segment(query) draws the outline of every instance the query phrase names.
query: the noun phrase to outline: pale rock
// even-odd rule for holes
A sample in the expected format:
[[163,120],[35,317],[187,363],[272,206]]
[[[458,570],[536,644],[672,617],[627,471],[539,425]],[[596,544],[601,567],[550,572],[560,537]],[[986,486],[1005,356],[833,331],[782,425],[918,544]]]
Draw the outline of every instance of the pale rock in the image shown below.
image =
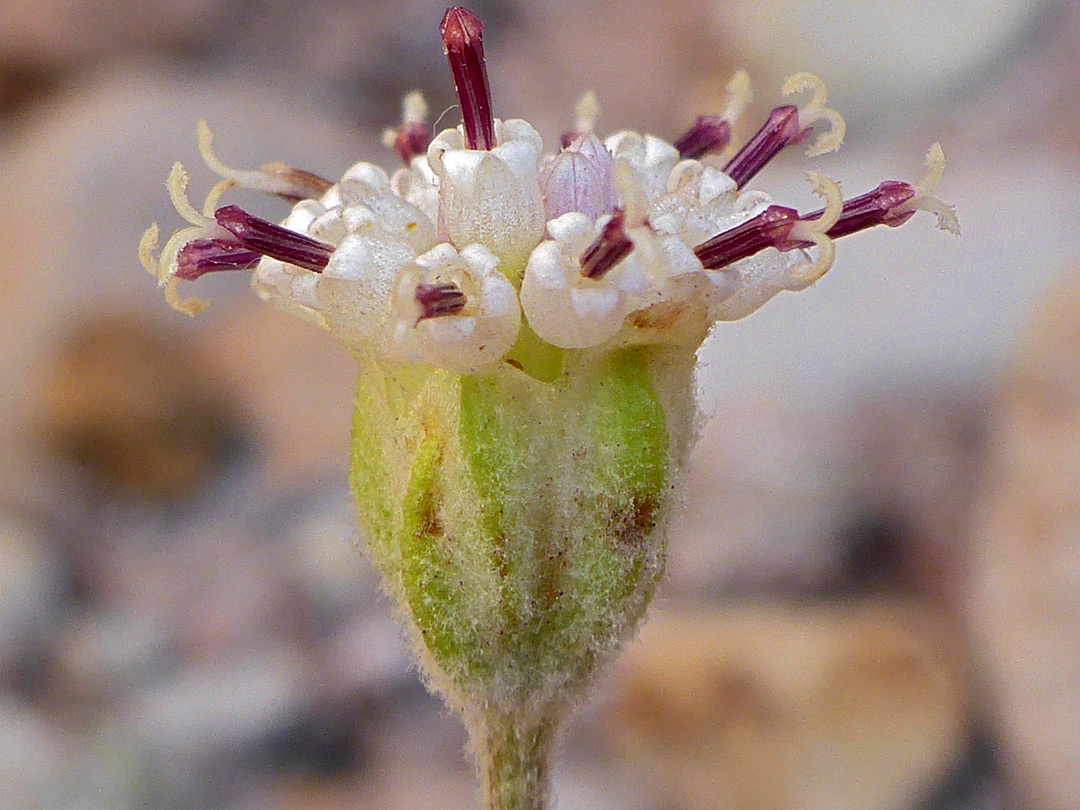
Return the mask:
[[655,614],[615,668],[612,700],[605,711],[607,736],[656,802],[674,808],[786,810],[907,810],[963,755],[967,744],[968,685],[956,655],[958,640],[922,605],[900,601],[854,601],[841,604],[797,607],[749,605],[727,609],[672,610]]
[[1005,768],[1031,806],[1052,810],[1072,810],[1080,793],[1080,600],[1080,364],[1080,284],[1074,268],[1069,268],[1066,278],[1036,307],[1031,324],[1014,352],[1000,390],[991,424],[991,441],[985,486],[972,512],[971,551],[967,617],[978,645],[994,708],[993,715],[1006,750]]

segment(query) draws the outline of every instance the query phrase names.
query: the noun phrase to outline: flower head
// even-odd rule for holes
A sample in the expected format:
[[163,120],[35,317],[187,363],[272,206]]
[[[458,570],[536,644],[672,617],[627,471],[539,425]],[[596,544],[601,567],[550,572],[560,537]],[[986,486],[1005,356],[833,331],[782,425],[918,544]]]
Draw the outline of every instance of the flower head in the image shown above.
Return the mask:
[[[513,716],[519,743],[526,727],[541,733],[641,617],[664,567],[664,518],[678,470],[694,438],[694,353],[715,323],[745,317],[782,291],[802,291],[833,266],[836,240],[879,225],[898,227],[920,210],[932,212],[943,230],[958,231],[954,211],[932,195],[945,165],[940,146],[931,146],[922,182],[889,181],[845,201],[836,182],[812,170],[807,176],[824,207],[805,214],[747,186],[781,150],[809,142],[809,156],[837,149],[844,137],[844,120],[827,105],[824,83],[807,72],[790,77],[782,94],[808,93],[803,105],[778,105],[747,143],[731,148],[732,129],[749,99],[748,77],[740,71],[731,81],[723,107],[702,116],[673,141],[626,130],[601,138],[594,131],[600,108],[590,92],[579,101],[571,127],[547,154],[540,134],[525,120],[494,117],[479,19],[463,8],[450,8],[439,27],[460,104],[462,125],[430,136],[426,104],[417,92],[406,95],[401,124],[384,132],[384,142],[404,164],[391,175],[372,163],[356,163],[335,183],[278,162],[248,172],[230,169],[215,156],[206,124],[198,125],[198,145],[205,162],[222,177],[198,211],[186,197],[187,176],[177,163],[167,183],[176,209],[188,223],[156,255],[158,227],[147,230],[139,254],[174,308],[192,315],[206,304],[179,295],[178,285],[218,271],[249,271],[257,296],[336,335],[362,362],[353,443],[352,485],[374,557],[417,640],[417,652],[433,683],[461,707],[478,731],[478,756],[499,743],[500,723]],[[257,189],[294,202],[292,212],[276,225],[219,201],[235,185]],[[502,774],[484,773],[489,796],[499,793]]]
[[[440,26],[464,122],[430,138],[426,104],[417,92],[405,97],[402,124],[383,138],[406,165],[390,176],[373,164],[357,163],[336,184],[277,162],[249,172],[229,169],[211,151],[209,128],[199,123],[199,146],[208,164],[223,177],[199,213],[184,198],[186,175],[177,166],[168,184],[179,212],[193,224],[170,239],[159,259],[151,256],[158,231],[148,231],[140,253],[175,308],[193,314],[204,304],[179,297],[176,284],[216,271],[254,269],[253,285],[258,295],[333,332],[356,352],[437,366],[461,373],[493,373],[508,362],[532,370],[514,353],[519,304],[529,332],[556,349],[597,349],[664,341],[700,342],[711,322],[745,317],[780,291],[803,289],[826,273],[834,261],[834,240],[877,225],[899,226],[919,210],[931,211],[945,230],[957,230],[953,210],[932,196],[945,161],[936,143],[927,155],[928,177],[920,184],[886,181],[870,192],[843,201],[834,182],[816,173],[810,180],[828,204],[820,211],[802,214],[745,187],[781,149],[813,140],[808,155],[836,149],[844,136],[843,118],[826,106],[825,85],[810,73],[795,74],[782,88],[784,94],[809,91],[805,104],[777,106],[757,132],[720,165],[709,157],[723,152],[749,95],[747,74],[739,71],[728,86],[729,99],[719,113],[701,116],[674,142],[625,130],[602,140],[593,132],[599,109],[591,93],[583,98],[560,150],[545,156],[541,136],[526,121],[493,117],[480,21],[465,9],[451,8]],[[466,282],[460,309],[416,318],[414,311],[437,264],[452,254]],[[216,207],[221,194],[233,185],[254,188],[294,201],[294,211],[279,227],[248,215],[235,206]],[[487,329],[496,295],[501,319],[497,341]],[[477,287],[473,269],[483,264],[488,282]]]

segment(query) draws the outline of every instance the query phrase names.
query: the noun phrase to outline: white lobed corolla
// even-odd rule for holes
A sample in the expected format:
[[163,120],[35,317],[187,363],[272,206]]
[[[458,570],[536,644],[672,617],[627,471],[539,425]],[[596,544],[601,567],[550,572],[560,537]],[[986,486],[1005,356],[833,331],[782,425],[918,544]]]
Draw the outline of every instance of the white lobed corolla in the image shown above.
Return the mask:
[[[458,373],[470,374],[502,359],[515,343],[520,327],[520,309],[516,293],[511,283],[498,269],[499,261],[484,245],[472,244],[459,252],[451,244],[443,243],[417,258],[398,273],[391,301],[391,337],[390,354],[394,360],[435,364]],[[450,285],[464,295],[465,303],[461,309],[442,317],[427,317],[417,295],[418,287],[425,285]]]
[[498,257],[503,273],[510,277],[519,274],[530,252],[541,239],[544,228],[544,213],[539,184],[539,170],[543,147],[541,137],[532,126],[522,120],[496,120],[494,124],[497,145],[489,151],[465,148],[463,127],[445,130],[432,140],[427,153],[428,164],[438,180],[441,212],[448,240],[457,245],[482,244]]
[[586,348],[601,344],[618,333],[626,317],[645,296],[651,285],[638,251],[633,251],[601,277],[596,279],[583,276],[579,258],[602,232],[613,216],[607,214],[594,223],[588,214],[570,211],[547,223],[547,231],[551,238],[540,243],[530,255],[520,290],[521,305],[531,327],[541,339],[560,348]]
[[[752,224],[776,207],[768,194],[744,189],[708,158],[683,160],[677,147],[655,136],[626,131],[601,140],[591,131],[596,115],[595,100],[588,96],[578,107],[577,130],[564,136],[567,148],[545,157],[541,137],[526,121],[493,119],[495,145],[489,150],[466,148],[464,127],[444,130],[426,144],[421,118],[427,107],[417,93],[407,96],[404,120],[420,149],[389,129],[386,138],[407,163],[391,176],[370,162],[353,165],[336,184],[322,187],[308,175],[274,163],[252,172],[229,169],[211,152],[209,129],[199,124],[200,152],[223,178],[200,214],[185,200],[179,168],[170,184],[176,206],[194,226],[172,239],[159,260],[150,257],[157,231],[148,232],[141,250],[146,266],[166,288],[171,303],[189,314],[199,306],[176,295],[178,257],[190,241],[220,239],[224,232],[213,220],[213,207],[225,189],[240,184],[299,200],[281,226],[326,245],[325,267],[291,264],[288,251],[259,259],[251,283],[259,296],[334,333],[353,350],[400,362],[428,363],[461,373],[480,374],[496,369],[516,345],[522,311],[532,333],[555,348],[580,350],[647,342],[700,341],[712,322],[745,317],[783,290],[800,290],[818,280],[833,263],[833,243],[829,232],[845,209],[835,182],[811,172],[811,183],[828,204],[818,217],[800,217],[790,208],[784,231],[767,231],[752,252],[723,262],[698,259],[705,242]],[[813,76],[799,73],[784,86],[785,93],[809,89],[814,96],[801,108],[785,107],[788,144],[804,141],[813,122],[826,121],[829,130],[814,141],[813,153],[836,147],[843,135],[843,119],[824,106],[824,86]],[[930,196],[944,162],[936,144],[928,158],[928,178],[917,186],[895,183],[912,193],[873,224],[897,224],[918,208],[932,210],[947,230],[956,224],[950,209]],[[421,284],[452,283],[464,298],[464,306],[424,312],[416,297]],[[617,217],[625,249],[595,273],[586,272],[587,259]],[[742,109],[748,92],[741,77],[728,109]]]

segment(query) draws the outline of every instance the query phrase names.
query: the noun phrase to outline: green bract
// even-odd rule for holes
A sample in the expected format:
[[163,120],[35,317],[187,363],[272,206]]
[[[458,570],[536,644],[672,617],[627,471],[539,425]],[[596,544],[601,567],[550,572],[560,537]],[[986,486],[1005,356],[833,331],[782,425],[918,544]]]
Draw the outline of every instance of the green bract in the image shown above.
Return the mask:
[[361,377],[357,398],[351,460],[353,489],[375,562],[413,631],[419,655],[434,685],[465,710],[490,703],[547,713],[567,703],[641,616],[664,567],[664,525],[676,468],[690,423],[691,366],[669,350],[638,347],[569,357],[564,372],[551,382],[542,382],[508,365],[496,374],[479,377],[369,362]]

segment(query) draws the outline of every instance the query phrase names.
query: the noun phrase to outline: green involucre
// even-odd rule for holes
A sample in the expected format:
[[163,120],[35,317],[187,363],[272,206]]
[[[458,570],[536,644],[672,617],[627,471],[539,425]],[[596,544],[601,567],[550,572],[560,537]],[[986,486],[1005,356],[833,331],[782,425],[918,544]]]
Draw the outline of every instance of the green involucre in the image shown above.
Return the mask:
[[[354,437],[353,486],[373,542],[395,545],[384,558],[397,561],[399,589],[424,646],[441,672],[431,673],[436,684],[471,703],[494,701],[550,707],[570,697],[640,618],[664,565],[664,538],[660,526],[673,469],[665,411],[648,372],[648,351],[627,349],[602,357],[571,356],[566,372],[549,384],[513,370],[481,378],[434,373],[395,409],[388,403],[390,386],[361,381],[354,428],[376,436]],[[374,525],[389,516],[390,531]],[[406,471],[395,486],[393,469]]]

